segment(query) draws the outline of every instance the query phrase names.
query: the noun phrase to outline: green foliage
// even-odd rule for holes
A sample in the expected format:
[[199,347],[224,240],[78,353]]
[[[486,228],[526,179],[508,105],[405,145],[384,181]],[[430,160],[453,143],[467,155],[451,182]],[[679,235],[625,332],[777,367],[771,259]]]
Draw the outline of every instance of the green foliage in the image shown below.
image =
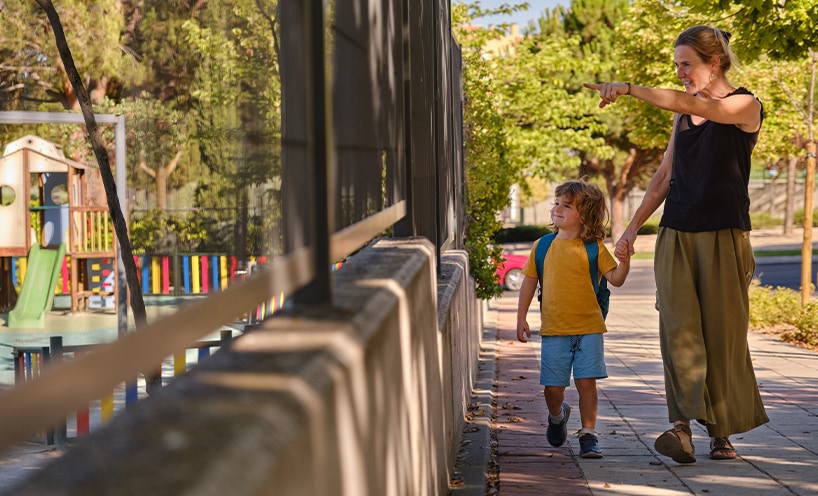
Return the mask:
[[508,193],[512,185],[521,180],[520,164],[509,159],[508,131],[503,120],[499,115],[496,96],[499,89],[481,52],[482,43],[493,34],[485,30],[471,30],[466,28],[471,22],[471,15],[480,14],[479,7],[458,3],[453,5],[452,18],[457,37],[462,46],[464,103],[464,139],[466,170],[467,211],[466,248],[469,255],[471,273],[475,279],[477,297],[484,299],[495,297],[503,292],[496,279],[497,262],[501,257],[501,248],[492,243],[494,234],[501,226],[495,214],[508,204]]
[[[61,64],[45,13],[35,2],[12,1],[0,3],[0,58],[3,62],[0,66],[0,110],[17,109],[34,110],[44,103],[53,111],[79,108]],[[99,101],[104,94],[123,79],[135,77],[139,71],[128,53],[120,49],[120,34],[125,28],[126,19],[122,14],[118,0],[64,0],[58,4],[61,21],[78,70],[86,79],[92,99]],[[96,95],[94,89],[100,89],[103,95]]]
[[[134,251],[141,254],[189,252],[204,252],[211,253],[234,252],[234,223],[230,212],[210,209],[203,209],[169,214],[158,209],[132,216],[130,231]],[[249,232],[246,242],[248,253],[255,254],[263,253],[262,238],[266,229],[263,216],[251,215],[248,220]]]
[[757,96],[765,107],[765,117],[760,138],[753,152],[754,157],[766,164],[772,164],[784,158],[801,155],[804,151],[799,145],[807,135],[809,83],[810,68],[808,59],[797,61],[774,61],[765,55],[758,60],[745,66],[740,73],[745,86]]
[[592,93],[582,89],[583,78],[576,75],[587,74],[589,66],[598,66],[603,62],[593,53],[582,59],[577,57],[581,41],[580,35],[555,34],[547,37],[528,37],[521,40],[515,56],[491,59],[492,70],[497,86],[496,101],[507,128],[509,143],[509,159],[519,168],[544,178],[558,179],[566,175],[574,176],[582,160],[575,150],[587,150],[601,157],[611,157],[613,152],[601,136],[606,128],[595,111],[598,100]]
[[144,254],[200,251],[200,245],[207,239],[209,234],[207,230],[202,224],[208,222],[212,217],[193,214],[170,216],[161,210],[154,209],[141,216],[134,216],[131,222],[130,231],[134,252]]
[[685,0],[685,5],[712,18],[729,19],[737,35],[735,42],[740,52],[751,58],[766,53],[777,59],[798,59],[803,57],[809,49],[815,49],[818,45],[818,2],[813,0]]
[[[802,209],[797,209],[794,213],[793,218],[794,216],[794,224],[797,226],[803,226],[805,218],[803,207]],[[813,210],[813,226],[818,226],[818,210]]]
[[765,212],[750,212],[751,224],[754,229],[763,229],[781,226],[783,225],[783,219],[778,217],[773,216]]
[[754,280],[749,290],[750,308],[750,326],[757,328],[766,328],[786,326],[788,329],[781,335],[785,340],[814,347],[818,345],[818,302],[810,302],[802,308],[800,293],[791,289],[778,287],[774,288],[759,285],[758,280]]
[[163,252],[162,241],[165,231],[165,221],[163,212],[159,210],[154,210],[142,217],[133,217],[130,223],[129,232],[134,253],[136,254],[153,253],[159,253]]
[[749,290],[750,310],[750,327],[769,327],[784,324],[796,325],[800,318],[801,310],[801,297],[799,293],[791,289],[779,287],[775,288],[760,285],[758,280],[754,280]]
[[503,228],[497,231],[494,237],[494,242],[500,244],[505,243],[528,242],[537,240],[542,236],[552,231],[546,226],[536,225],[521,225],[509,228]]
[[818,346],[818,302],[810,302],[801,310],[795,323],[796,330],[788,334],[787,338],[795,342],[805,344],[809,346]]
[[649,234],[657,234],[659,229],[660,217],[650,217],[640,228],[636,233],[640,235]]
[[[676,1],[668,0],[635,0],[625,18],[617,27],[617,39],[621,40],[620,68],[618,74],[621,80],[647,86],[681,89],[681,85],[675,74],[673,59],[675,38],[686,28],[698,24],[706,24],[707,20],[701,16],[694,16]],[[659,109],[637,99],[627,99],[623,102],[631,114],[629,138],[640,147],[647,149],[654,148],[665,149],[671,132],[673,122],[671,113]]]

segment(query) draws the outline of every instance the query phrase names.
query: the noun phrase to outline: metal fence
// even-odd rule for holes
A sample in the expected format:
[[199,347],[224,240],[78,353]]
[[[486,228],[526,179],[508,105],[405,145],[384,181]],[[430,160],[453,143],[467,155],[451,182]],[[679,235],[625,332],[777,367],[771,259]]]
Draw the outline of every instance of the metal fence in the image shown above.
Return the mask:
[[[253,307],[286,293],[296,305],[332,304],[332,266],[386,231],[398,236],[426,236],[437,246],[437,255],[449,248],[462,248],[464,232],[463,189],[464,185],[461,68],[460,51],[452,36],[449,0],[282,0],[276,5],[277,41],[280,52],[281,112],[281,178],[267,180],[268,191],[280,192],[280,225],[269,230],[270,239],[281,241],[282,251],[271,257],[266,268],[241,283],[229,287],[99,349],[60,365],[58,369],[0,395],[0,445],[17,440],[29,433],[60,423],[68,412],[74,411],[140,372],[151,370],[166,357],[181,352],[196,341]],[[248,214],[239,206],[236,217]],[[246,192],[231,191],[239,197]]]

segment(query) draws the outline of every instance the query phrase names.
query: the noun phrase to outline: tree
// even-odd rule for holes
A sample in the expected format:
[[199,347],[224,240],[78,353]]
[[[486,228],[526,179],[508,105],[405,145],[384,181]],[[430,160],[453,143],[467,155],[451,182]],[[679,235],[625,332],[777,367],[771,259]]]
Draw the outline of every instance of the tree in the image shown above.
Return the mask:
[[745,67],[742,73],[742,77],[764,105],[765,113],[762,137],[755,147],[754,156],[777,170],[786,167],[787,181],[784,226],[784,235],[792,234],[795,205],[795,183],[798,163],[804,161],[804,142],[807,135],[807,126],[804,116],[808,91],[809,77],[809,67],[802,61],[775,61],[763,55],[759,60]]
[[498,296],[503,291],[497,281],[496,270],[501,257],[501,248],[493,243],[493,236],[501,226],[496,214],[508,204],[510,187],[521,179],[521,168],[518,162],[510,160],[506,123],[500,116],[496,97],[499,89],[489,65],[483,57],[482,50],[486,40],[493,36],[498,36],[496,32],[471,27],[472,18],[494,12],[481,10],[478,4],[455,3],[452,9],[453,28],[462,47],[464,104],[464,134],[466,189],[466,211],[467,219],[465,247],[469,255],[469,265],[476,284],[476,293],[479,298],[486,299]]
[[522,40],[514,56],[491,59],[493,72],[497,85],[497,103],[501,116],[505,119],[509,142],[509,158],[518,168],[543,178],[556,179],[577,170],[582,160],[576,150],[589,150],[599,156],[609,158],[612,152],[599,136],[604,128],[593,109],[596,105],[586,92],[581,91],[581,82],[573,76],[583,73],[585,64],[600,61],[580,60],[575,55],[581,41],[579,37],[561,34],[545,37],[527,37]]
[[[140,98],[125,102],[121,106],[128,117],[131,125],[129,126],[131,158],[137,160],[139,170],[153,179],[156,191],[156,208],[166,212],[169,206],[167,197],[171,176],[176,171],[183,156],[190,147],[190,135],[186,116],[180,111],[166,106],[146,93]],[[184,179],[175,181],[175,185],[181,185]]]
[[697,11],[712,15],[723,15],[726,10],[731,23],[741,35],[738,44],[740,51],[750,57],[756,57],[765,54],[776,60],[808,60],[810,79],[806,105],[802,110],[807,128],[806,146],[807,156],[807,168],[805,186],[804,238],[802,248],[802,275],[801,280],[802,306],[810,300],[812,289],[811,279],[814,175],[816,166],[816,146],[814,137],[815,85],[818,67],[818,3],[814,0],[688,0],[687,4]]
[[[48,20],[36,13],[37,5],[32,2],[4,2],[0,15],[0,61],[0,108],[30,109],[44,103],[58,104],[63,109],[79,110],[79,103],[73,87],[69,82],[64,64],[53,44],[43,42],[43,34],[49,30]],[[133,65],[129,55],[119,49],[119,35],[125,24],[126,20],[120,11],[118,0],[67,0],[60,3],[61,18],[74,46],[83,46],[75,55],[75,62],[84,75],[83,84],[87,87],[92,104],[99,104],[105,96],[116,92],[122,80],[134,77],[140,68]]]
[[[643,185],[661,161],[663,148],[652,143],[644,145],[631,138],[632,124],[637,119],[635,114],[645,107],[620,106],[613,107],[598,116],[603,125],[599,134],[610,151],[601,156],[588,149],[578,150],[582,161],[580,170],[583,175],[600,176],[604,179],[611,207],[611,227],[612,235],[616,240],[625,229],[624,202],[635,187]],[[621,78],[619,71],[621,54],[618,48],[622,33],[616,29],[628,13],[628,0],[611,1],[607,0],[574,0],[564,13],[562,26],[566,33],[579,36],[581,40],[576,57],[587,61],[584,73],[574,76],[585,81],[616,80]]]
[[[279,192],[276,180],[281,171],[281,92],[278,68],[278,26],[276,18],[277,2],[268,0],[235,0],[210,5],[204,15],[183,24],[187,41],[200,55],[200,69],[193,80],[192,107],[194,132],[199,153],[207,167],[200,177],[197,193],[197,204],[231,209],[236,217],[229,224],[233,232],[233,250],[240,258],[248,253],[248,241],[255,247],[270,245],[275,251],[279,245],[273,226],[280,219]],[[250,218],[251,196],[254,192],[260,196],[268,214],[267,220]],[[247,239],[253,235],[263,239]]]
[[[121,258],[125,268],[131,305],[137,327],[142,327],[147,324],[146,312],[138,279],[136,265],[134,260],[125,220],[119,204],[116,187],[107,152],[100,139],[89,94],[83,85],[81,76],[77,70],[62,27],[59,16],[51,0],[35,0],[46,14],[54,33],[57,48],[64,68],[79,102],[86,124],[88,135],[98,162],[112,220],[121,252]],[[147,377],[150,389],[161,385],[161,370]]]

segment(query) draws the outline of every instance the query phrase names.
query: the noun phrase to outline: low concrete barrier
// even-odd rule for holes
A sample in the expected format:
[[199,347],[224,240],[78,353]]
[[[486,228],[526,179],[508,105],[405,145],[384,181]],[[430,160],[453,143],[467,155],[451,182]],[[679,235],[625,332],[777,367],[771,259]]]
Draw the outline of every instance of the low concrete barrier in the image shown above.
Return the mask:
[[223,495],[261,495],[265,494],[370,496],[399,495],[446,495],[479,354],[480,318],[464,252],[454,252],[443,257],[439,278],[434,263],[434,248],[427,240],[382,240],[358,253],[335,277],[336,307],[312,307],[283,312],[242,336],[155,395],[114,419],[110,424],[69,449],[65,455],[7,493],[21,495]]

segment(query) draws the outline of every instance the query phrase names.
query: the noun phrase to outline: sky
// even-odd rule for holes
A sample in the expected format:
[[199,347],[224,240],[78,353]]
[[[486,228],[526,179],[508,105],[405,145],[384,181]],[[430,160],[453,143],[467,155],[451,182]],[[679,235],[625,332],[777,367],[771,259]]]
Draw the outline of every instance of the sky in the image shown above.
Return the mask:
[[529,3],[529,10],[518,12],[510,16],[505,16],[487,17],[476,20],[475,24],[486,26],[490,24],[498,24],[504,22],[516,22],[522,26],[527,25],[529,21],[539,18],[543,10],[547,8],[552,8],[557,5],[569,5],[571,0],[479,0],[482,8],[495,8],[503,4],[508,4],[512,5],[525,2]]

